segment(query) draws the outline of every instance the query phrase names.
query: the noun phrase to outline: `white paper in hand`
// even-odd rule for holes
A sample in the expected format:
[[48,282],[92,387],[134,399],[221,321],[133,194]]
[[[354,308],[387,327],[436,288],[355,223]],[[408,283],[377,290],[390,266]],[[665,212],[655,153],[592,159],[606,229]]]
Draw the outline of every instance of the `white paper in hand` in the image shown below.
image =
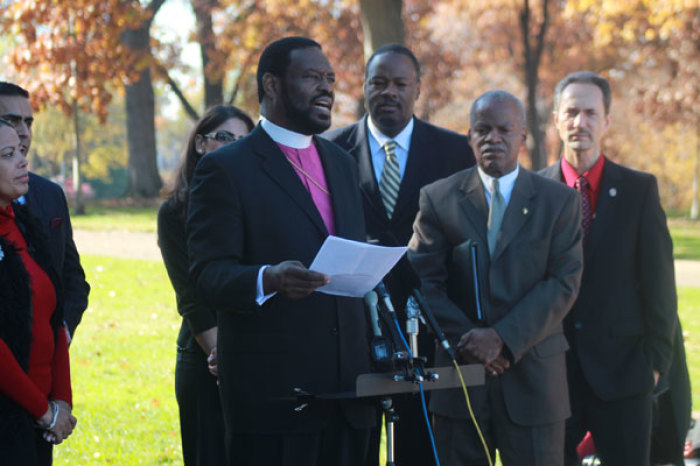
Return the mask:
[[311,265],[310,270],[326,274],[331,279],[329,284],[316,289],[321,292],[334,295],[354,297],[362,297],[376,286],[382,279],[394,266],[406,252],[407,247],[390,247],[380,246],[354,241],[333,236],[328,236],[324,242]]

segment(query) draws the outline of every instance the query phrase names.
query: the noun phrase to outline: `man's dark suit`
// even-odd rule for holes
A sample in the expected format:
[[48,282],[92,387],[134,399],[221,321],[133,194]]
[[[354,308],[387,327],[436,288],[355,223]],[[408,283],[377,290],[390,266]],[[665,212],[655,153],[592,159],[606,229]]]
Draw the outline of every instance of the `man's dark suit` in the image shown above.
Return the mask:
[[[582,269],[580,206],[576,192],[521,168],[505,212],[498,242],[490,260],[487,243],[488,208],[483,186],[476,168],[468,169],[427,186],[421,190],[420,210],[414,226],[414,235],[409,244],[409,259],[421,278],[424,295],[447,337],[455,347],[463,333],[482,325],[477,318],[471,261],[471,245],[476,244],[485,325],[494,328],[503,340],[505,353],[511,360],[511,367],[497,378],[488,377],[486,387],[474,387],[469,390],[475,412],[485,403],[490,384],[500,383],[506,410],[512,423],[523,426],[534,426],[561,422],[570,414],[566,380],[565,355],[568,345],[563,333],[562,321],[577,296]],[[468,419],[468,412],[461,390],[440,390],[432,394],[431,411],[446,418]],[[451,365],[444,351],[436,353],[436,366]],[[450,452],[440,451],[446,458]],[[441,432],[436,431],[439,444]]]
[[[360,299],[333,296],[317,292],[298,300],[291,300],[277,294],[260,306],[255,303],[258,271],[262,265],[296,259],[308,267],[328,235],[322,219],[308,192],[280,149],[259,125],[249,136],[207,155],[199,162],[193,178],[188,220],[188,245],[191,261],[190,272],[204,298],[219,311],[218,370],[228,441],[232,433],[276,434],[320,431],[339,408],[352,427],[365,428],[374,424],[375,409],[362,402],[312,402],[298,413],[293,409],[298,403],[289,399],[296,386],[314,395],[354,391],[356,376],[369,371],[369,343],[363,304]],[[325,139],[314,138],[324,169],[331,195],[337,236],[362,241],[365,233],[354,161],[343,151]]]
[[[667,373],[672,358],[673,338],[677,315],[671,238],[666,223],[666,218],[660,203],[656,181],[652,175],[626,168],[605,159],[594,219],[584,250],[584,272],[581,285],[581,292],[565,322],[566,335],[573,348],[568,356],[570,381],[578,370],[596,396],[605,401],[614,401],[651,393],[654,386],[652,370]],[[558,181],[563,181],[560,162],[543,170],[541,174]],[[573,403],[578,395],[579,382],[571,385]],[[630,423],[629,430],[650,428]],[[610,438],[617,438],[617,432],[609,432]]]
[[[356,123],[331,131],[323,135],[349,152],[357,160],[368,240],[387,246],[405,246],[411,237],[413,222],[418,211],[419,190],[425,185],[475,164],[475,159],[466,136],[435,126],[415,118],[407,163],[392,218],[388,218],[380,193],[370,151],[367,115]],[[417,399],[413,401],[396,398],[395,402],[400,419],[396,426],[396,458],[398,464],[426,464],[432,461],[433,456],[421,409]],[[412,288],[417,286],[408,261],[404,257],[385,279],[401,321],[405,322],[405,305]],[[434,349],[431,337],[423,326],[419,335],[419,353],[429,359],[428,363],[432,366]]]
[[66,198],[60,186],[34,173],[30,173],[28,193],[25,197],[26,203],[31,213],[40,220],[48,237],[54,267],[59,273],[64,292],[64,319],[72,338],[87,306],[90,287],[86,281],[85,276],[74,241]]

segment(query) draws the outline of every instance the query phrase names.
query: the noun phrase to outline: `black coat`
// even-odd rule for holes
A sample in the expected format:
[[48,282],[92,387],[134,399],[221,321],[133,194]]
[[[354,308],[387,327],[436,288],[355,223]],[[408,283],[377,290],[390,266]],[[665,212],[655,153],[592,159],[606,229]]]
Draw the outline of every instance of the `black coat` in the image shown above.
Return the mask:
[[[276,295],[259,307],[255,302],[257,276],[261,266],[288,260],[298,260],[308,267],[320,248],[328,233],[309,193],[275,142],[258,126],[250,135],[205,156],[198,164],[192,182],[187,228],[191,276],[203,298],[218,311],[218,359],[219,379],[227,433],[265,433],[314,432],[324,428],[337,406],[332,403],[315,402],[300,412],[294,412],[295,402],[289,399],[295,386],[316,394],[354,391],[356,376],[369,371],[368,327],[361,299],[333,296],[316,292],[302,299],[292,300]],[[337,236],[362,241],[365,237],[361,200],[357,187],[356,167],[350,156],[333,143],[320,138],[314,138],[324,169],[332,201]],[[341,402],[340,407],[349,423],[356,428],[369,427],[374,421],[374,409],[361,403]]]
[[53,266],[61,280],[64,299],[64,318],[72,338],[88,304],[89,285],[86,281],[84,271],[80,263],[79,255],[73,239],[73,235],[69,212],[65,196],[60,186],[42,177],[30,172],[29,179],[29,191],[26,196],[26,204],[33,216],[37,218],[48,239],[48,245]]
[[[27,372],[29,368],[29,360],[32,337],[32,306],[31,291],[28,273],[16,249],[4,238],[0,236],[0,248],[2,255],[0,262],[0,337],[7,345],[22,368]],[[38,220],[29,214],[27,207],[13,204],[16,222],[23,234],[30,254],[37,263],[48,275],[56,289],[57,307],[51,319],[51,324],[55,332],[62,328],[63,315],[62,317],[63,302],[57,275],[53,269],[47,239]],[[25,410],[0,393],[0,438],[15,435],[33,435],[33,417]]]
[[[652,369],[666,375],[671,364],[673,340],[677,319],[672,244],[664,213],[660,203],[656,180],[652,175],[629,169],[606,159],[602,174],[599,195],[591,228],[584,251],[584,269],[580,293],[565,321],[565,333],[572,347],[570,357],[577,358],[586,380],[599,398],[608,401],[617,400],[652,391],[654,383]],[[560,162],[541,171],[542,175],[559,181],[563,181]]]

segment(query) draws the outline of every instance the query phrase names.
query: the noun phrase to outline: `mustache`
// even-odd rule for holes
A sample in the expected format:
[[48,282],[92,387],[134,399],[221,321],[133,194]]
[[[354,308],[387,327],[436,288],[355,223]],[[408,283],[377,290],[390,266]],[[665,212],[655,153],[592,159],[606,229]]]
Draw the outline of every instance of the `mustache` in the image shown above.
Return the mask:
[[587,136],[591,137],[591,133],[589,130],[583,129],[578,129],[580,130],[572,131],[568,134],[573,135],[578,135],[583,134]]
[[333,98],[334,95],[333,92],[329,91],[321,91],[311,99],[314,101],[318,99],[318,98],[325,97]]
[[377,105],[394,105],[396,106],[400,104],[400,102],[398,99],[390,98],[384,98],[378,101],[377,100]]

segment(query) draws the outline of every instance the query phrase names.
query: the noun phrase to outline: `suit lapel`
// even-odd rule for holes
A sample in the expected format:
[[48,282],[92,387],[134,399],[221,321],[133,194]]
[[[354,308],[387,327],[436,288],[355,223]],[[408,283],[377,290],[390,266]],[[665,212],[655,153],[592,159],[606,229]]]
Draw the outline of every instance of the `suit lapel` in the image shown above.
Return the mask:
[[618,166],[606,158],[603,168],[598,198],[595,209],[594,217],[586,244],[584,248],[584,256],[587,264],[599,245],[605,242],[608,231],[616,226],[614,226],[620,211],[618,205],[618,197],[622,189],[620,185],[621,181]]
[[265,131],[258,127],[255,134],[254,150],[261,159],[261,168],[299,207],[324,237],[328,234],[322,219],[309,193],[288,161],[281,150]]
[[402,178],[397,199],[392,218],[392,222],[397,221],[406,215],[412,213],[408,203],[409,193],[414,191],[416,186],[420,186],[419,179],[422,172],[425,168],[425,163],[424,159],[421,155],[421,151],[423,147],[427,142],[424,137],[425,132],[425,128],[420,120],[414,117],[414,125],[411,137],[409,154],[403,178]]
[[353,148],[349,151],[356,156],[358,167],[358,173],[361,193],[366,199],[366,205],[368,205],[374,210],[376,214],[386,218],[386,212],[381,197],[372,162],[368,137],[367,120],[367,114],[363,119],[357,122]]
[[535,192],[531,178],[533,175],[521,167],[520,172],[515,182],[508,205],[505,212],[498,240],[492,259],[493,262],[498,258],[516,236],[531,215],[533,209],[532,202]]
[[464,212],[466,221],[471,225],[472,230],[476,232],[479,241],[483,246],[486,251],[488,251],[486,231],[486,227],[488,216],[488,208],[482,184],[475,168],[471,168],[467,173],[464,181],[460,187],[460,189],[464,195],[460,202],[460,206]]

